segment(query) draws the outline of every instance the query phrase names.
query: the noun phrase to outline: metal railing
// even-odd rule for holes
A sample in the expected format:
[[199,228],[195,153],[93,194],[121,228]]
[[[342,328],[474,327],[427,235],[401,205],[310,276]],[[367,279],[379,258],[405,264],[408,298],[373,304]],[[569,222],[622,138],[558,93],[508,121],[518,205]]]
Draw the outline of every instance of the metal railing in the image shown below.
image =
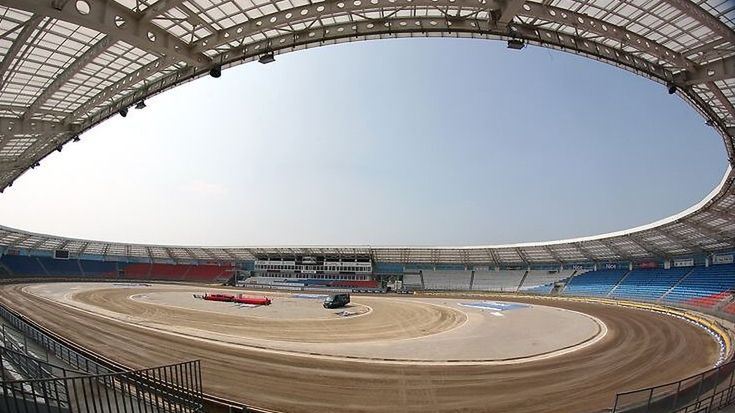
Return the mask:
[[[0,360],[0,369],[3,373],[0,383],[0,411],[15,413],[57,412],[132,413],[136,412],[155,413],[172,412],[191,413],[204,411],[200,364],[198,360],[141,370],[131,371],[93,353],[88,352],[34,325],[15,312],[0,304],[0,316],[22,336],[23,344],[2,329],[2,356]],[[57,366],[40,360],[28,351],[28,340],[32,340],[48,354],[52,354],[71,368]],[[16,378],[8,380],[7,367],[13,365]]]
[[22,380],[0,381],[0,411],[11,413],[142,413],[200,413],[204,411],[202,401],[199,361],[181,363],[148,369],[108,374]]
[[7,380],[40,379],[62,377],[84,375],[84,373],[40,360],[21,351],[13,350],[7,347],[0,347],[0,381]]
[[107,374],[117,372],[124,369],[118,369],[114,370],[104,365],[98,361],[96,357],[85,355],[65,342],[32,325],[23,318],[0,303],[0,318],[5,319],[7,323],[20,333],[26,339],[30,339],[47,352],[54,354],[59,359],[66,363],[73,368],[91,374]]
[[731,361],[717,367],[675,382],[648,388],[618,393],[611,413],[703,413],[714,412],[735,402],[735,361]]

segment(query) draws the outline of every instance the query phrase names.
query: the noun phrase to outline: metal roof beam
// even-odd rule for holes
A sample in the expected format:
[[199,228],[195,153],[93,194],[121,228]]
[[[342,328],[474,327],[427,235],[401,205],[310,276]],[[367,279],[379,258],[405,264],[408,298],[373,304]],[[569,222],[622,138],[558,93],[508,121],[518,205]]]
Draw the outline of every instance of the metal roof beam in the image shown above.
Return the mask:
[[73,121],[79,118],[84,117],[107,99],[111,99],[114,96],[125,90],[130,84],[134,84],[168,68],[174,63],[173,60],[167,57],[163,57],[148,64],[129,74],[103,90],[80,106],[71,114],[67,117],[66,121]]
[[[390,25],[374,24],[370,21],[342,23],[324,27],[317,31],[317,36],[310,36],[314,30],[308,29],[249,44],[229,51],[230,60],[256,58],[270,44],[277,45],[278,50],[294,48],[300,45],[318,44],[323,41],[348,37],[365,37],[377,35],[389,37],[401,32],[413,33],[466,32],[490,34],[494,30],[490,22],[479,22],[474,19],[455,20],[450,27],[443,20],[433,27],[429,22],[436,22],[435,18],[401,18],[387,21]],[[85,118],[84,127],[102,120],[111,115],[121,108],[149,95],[166,89],[182,81],[197,75],[197,69],[188,66],[173,71],[171,65],[176,62],[169,57],[163,57],[126,76],[83,104],[57,126],[50,125],[50,132],[59,133],[76,133],[83,126],[60,126]],[[564,34],[564,41],[557,37],[555,32],[532,26],[515,25],[526,38],[536,39],[550,45],[571,49],[612,60],[635,70],[651,71],[657,76],[665,76],[665,69],[642,60],[631,54],[613,49],[602,44]],[[143,85],[142,81],[164,70],[171,70],[169,74],[154,81]],[[112,97],[127,90],[131,91],[124,98],[112,102]],[[88,115],[98,107],[102,107],[92,117]],[[37,129],[22,127],[16,130],[25,129],[33,132]],[[411,24],[402,26],[397,23],[405,21]],[[134,89],[130,89],[130,85],[141,85]],[[418,26],[413,23],[422,22]]]
[[37,250],[39,246],[46,242],[47,241],[52,239],[50,238],[46,238],[40,237],[37,241],[30,246],[29,249],[33,250]]
[[652,247],[631,234],[627,234],[626,238],[645,251],[653,257],[658,258],[667,258],[671,255],[658,249],[659,248]]
[[677,244],[684,248],[687,248],[698,254],[704,254],[708,253],[704,249],[697,245],[688,241],[677,235],[669,231],[662,227],[654,228],[654,231],[662,235]]
[[605,239],[601,238],[601,239],[596,240],[605,246],[616,255],[621,259],[631,259],[628,255],[628,254],[624,252],[615,245],[611,240],[612,239]]
[[7,70],[20,51],[26,44],[26,42],[31,35],[38,26],[38,24],[44,16],[34,15],[24,23],[22,28],[16,39],[14,40],[0,63],[0,89],[4,85],[6,76],[9,76],[13,73]]
[[732,212],[728,210],[717,208],[711,208],[706,211],[709,213],[730,220],[735,220],[735,213]]
[[[392,37],[400,33],[419,33],[424,36],[433,33],[477,33],[488,36],[503,35],[491,22],[479,21],[473,18],[453,20],[449,22],[431,17],[421,17],[405,18],[401,18],[340,23],[313,29],[305,29],[261,40],[228,50],[226,53],[230,61],[253,59],[261,55],[267,50],[273,51],[288,50],[302,45],[317,44],[325,41],[349,37],[355,39],[364,37],[380,35]],[[589,39],[545,29],[537,26],[514,24],[518,37],[541,43],[550,47],[556,47],[583,53],[614,62],[638,72],[643,72],[662,79],[672,78],[670,72],[665,66],[645,60],[634,54]]]
[[545,244],[544,248],[551,257],[557,262],[561,264],[565,263],[564,262],[560,257],[550,246],[546,245]]
[[432,264],[436,265],[436,264],[441,262],[441,256],[439,250],[435,248],[433,248],[429,250]]
[[[354,12],[362,13],[379,10],[385,10],[386,6],[367,2],[345,2],[341,0],[325,0],[327,1],[304,5],[300,7],[281,10],[232,26],[201,39],[193,46],[192,51],[202,52],[258,34],[262,35],[267,32],[275,29],[285,27],[292,33],[291,27],[298,23],[306,23],[310,29],[321,29],[325,26],[312,28],[310,23],[322,18],[338,15],[352,14]],[[477,1],[469,0],[456,0],[453,6],[468,10],[478,9],[481,5],[482,10],[494,10],[500,8],[500,4],[495,0],[487,0],[486,4],[479,5]],[[398,0],[390,6],[396,8],[409,7],[413,10],[420,7],[436,7],[437,3],[432,0]],[[296,9],[300,13],[294,13]],[[365,24],[371,22],[365,20]],[[390,19],[379,19],[382,21]],[[265,52],[264,48],[261,53]]]
[[580,254],[581,255],[590,261],[594,262],[597,261],[593,253],[592,253],[583,246],[581,242],[577,242],[570,245],[574,246],[577,249]]
[[0,174],[5,174],[3,173],[18,171],[16,170],[29,168],[34,162],[30,164],[21,160],[14,161],[3,161],[0,165]]
[[79,247],[78,251],[78,255],[79,253],[80,255],[86,253],[86,250],[87,248],[90,244],[90,242],[85,242]]
[[168,259],[171,259],[175,261],[175,262],[177,261],[176,257],[172,254],[169,248],[165,247],[162,248],[162,249],[164,253],[168,256]]
[[694,2],[690,0],[663,0],[667,3],[683,12],[683,13],[696,20],[723,38],[734,44],[735,42],[735,32],[724,23],[716,17],[703,9]]
[[73,124],[66,125],[60,122],[56,122],[40,120],[26,120],[19,118],[0,117],[0,129],[3,135],[43,134],[54,133],[74,132],[79,129],[79,125]]
[[215,33],[218,31],[210,23],[206,21],[201,17],[200,17],[198,13],[194,11],[190,11],[188,8],[184,8],[184,10],[188,16],[188,21],[194,26],[194,30],[196,30],[196,26],[201,26],[207,29],[211,33]]
[[723,236],[723,234],[718,232],[714,229],[704,224],[699,222],[690,221],[683,222],[716,242],[721,242],[726,240],[727,236]]
[[64,250],[67,246],[71,241],[70,239],[65,239],[61,241],[63,242],[55,249]]
[[8,247],[17,248],[23,248],[19,246],[34,235],[31,234],[23,234],[23,236],[18,238],[14,241],[8,244]]
[[735,55],[720,59],[699,66],[694,70],[686,73],[684,77],[683,84],[688,85],[698,84],[735,78]]
[[203,254],[204,258],[200,255],[193,251],[191,251],[192,256],[196,257],[198,259],[202,259],[217,260],[217,258],[209,249],[203,248],[200,249]]
[[469,257],[469,251],[465,249],[459,251],[460,253],[461,259],[463,264],[467,267],[471,265],[471,260]]
[[[607,39],[613,40],[622,45],[633,48],[656,57],[673,65],[692,70],[696,65],[679,53],[643,36],[629,30],[621,26],[617,26],[608,22],[569,10],[540,3],[532,2],[527,2],[524,7],[520,8],[518,15],[556,23],[569,27],[573,27],[577,32],[589,32]],[[568,33],[563,34],[567,37],[572,35]]]
[[144,22],[148,22],[161,15],[169,10],[179,6],[184,3],[185,0],[159,0],[159,1],[148,7],[143,11],[143,14],[140,20]]
[[[712,41],[686,51],[686,56],[690,58],[698,58],[702,55],[707,56],[719,46],[724,45],[728,43],[726,39],[720,38],[719,39]],[[719,53],[726,52],[726,50],[720,50]]]
[[507,0],[501,7],[501,14],[497,21],[497,25],[501,28],[505,28],[516,16],[521,10],[526,0]]
[[40,107],[60,89],[68,81],[83,69],[89,63],[109,48],[114,43],[109,36],[105,36],[96,43],[90,47],[61,72],[54,79],[30,105],[26,113],[27,116],[37,113]]
[[[286,49],[349,36],[366,36],[384,33],[413,32],[444,31],[461,32],[491,32],[492,28],[489,23],[484,27],[479,27],[473,18],[454,22],[451,27],[444,27],[444,22],[440,22],[438,26],[431,26],[428,22],[437,20],[433,18],[412,18],[392,20],[388,28],[381,24],[373,24],[368,21],[358,23],[352,22],[337,24],[321,28],[316,37],[309,36],[313,29],[308,29],[263,40],[238,48],[234,48],[227,52],[230,60],[254,58],[258,56],[272,44],[274,50]],[[135,84],[135,80],[147,78],[171,66],[174,62],[168,58],[161,58],[132,73],[106,89],[79,107],[66,121],[72,121],[82,117],[86,117],[88,113],[130,85]],[[665,76],[665,69],[654,64],[644,63],[631,54],[621,51],[610,52],[614,49],[590,40],[577,39],[565,34],[566,39],[573,39],[575,43],[570,45],[560,42],[562,47],[576,46],[581,51],[606,58],[639,70],[651,70],[658,76]],[[140,93],[140,98],[149,93],[153,93],[171,86],[180,79],[196,74],[191,68],[183,68],[159,79],[132,93]],[[528,33],[539,32],[540,40],[545,43],[554,44],[556,39],[544,35],[548,32],[539,28],[528,28]],[[97,113],[108,111],[106,115],[118,110],[120,105],[115,101]],[[401,21],[410,21],[410,25],[404,27],[397,25]],[[414,21],[426,21],[426,25],[414,26]]]
[[[482,5],[482,10],[503,10],[504,6],[509,17],[512,11],[516,15],[562,24],[569,27],[574,27],[581,32],[589,32],[602,37],[613,40],[651,55],[678,67],[693,69],[696,65],[677,52],[622,27],[569,10],[533,2],[526,2],[522,0],[510,0],[504,4],[492,0]],[[385,6],[367,3],[343,2],[339,0],[330,0],[323,2],[297,8],[306,12],[302,18],[294,15],[294,7],[279,11],[233,26],[202,39],[194,45],[192,51],[202,52],[257,34],[261,34],[280,27],[290,27],[295,23],[315,21],[315,16],[323,17],[354,12],[363,12],[371,10],[383,10]],[[398,8],[403,1],[413,9],[422,6],[436,6],[433,0],[398,0],[395,4]],[[477,9],[479,5],[471,0],[458,0],[452,5],[469,10]],[[279,42],[271,41],[271,45],[275,50]],[[568,33],[562,34],[566,37],[576,37]],[[259,48],[261,54],[269,48]],[[402,31],[396,26],[393,31]],[[497,30],[496,23],[491,24]],[[506,34],[504,28],[501,33]],[[336,5],[341,3],[342,7]]]
[[90,7],[89,13],[83,14],[76,10],[76,2],[70,1],[57,6],[53,0],[2,0],[3,4],[14,8],[65,21],[98,31],[123,41],[149,53],[168,56],[196,67],[210,66],[211,62],[207,56],[201,53],[192,52],[187,44],[158,26],[146,21],[142,21],[137,14],[113,0],[98,0],[88,3]]
[[514,248],[515,251],[525,265],[530,266],[530,263],[527,256],[525,255],[521,249],[522,248]]
[[486,254],[490,259],[492,263],[496,267],[500,265],[500,261],[494,249],[490,248],[491,249],[486,249]]
[[[28,111],[28,107],[26,106],[7,104],[0,104],[0,111],[4,111],[13,112],[16,117],[22,117],[22,115]],[[55,110],[37,109],[36,113],[43,115],[48,115],[53,117],[62,118],[67,117],[68,113]]]
[[237,260],[238,258],[236,254],[231,253],[229,249],[225,248],[223,248],[222,251],[232,260]]
[[[729,114],[735,120],[735,108],[730,101],[720,89],[714,82],[707,82],[706,85],[709,90],[714,94],[719,103]],[[728,123],[732,123],[732,118]]]

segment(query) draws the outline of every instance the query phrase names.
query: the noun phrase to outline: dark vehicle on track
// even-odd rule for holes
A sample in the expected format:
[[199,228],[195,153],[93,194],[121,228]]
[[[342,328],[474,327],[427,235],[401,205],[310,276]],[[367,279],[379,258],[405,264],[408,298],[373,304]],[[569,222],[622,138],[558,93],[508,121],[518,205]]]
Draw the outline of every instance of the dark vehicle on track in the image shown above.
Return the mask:
[[350,295],[346,293],[342,294],[333,294],[324,300],[323,304],[324,308],[337,308],[342,307],[346,305],[350,302]]

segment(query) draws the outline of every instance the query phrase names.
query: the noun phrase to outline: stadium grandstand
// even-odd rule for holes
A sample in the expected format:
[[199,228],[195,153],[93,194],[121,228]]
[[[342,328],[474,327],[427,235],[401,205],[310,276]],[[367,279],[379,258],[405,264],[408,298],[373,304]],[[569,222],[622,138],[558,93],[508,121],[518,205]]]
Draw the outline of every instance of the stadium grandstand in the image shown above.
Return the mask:
[[[122,243],[43,234],[0,225],[0,277],[7,285],[31,280],[160,281],[216,285],[234,284],[256,288],[384,293],[388,291],[478,294],[496,292],[504,296],[587,299],[636,305],[682,317],[681,308],[716,317],[723,322],[735,320],[735,154],[735,3],[730,0],[549,0],[385,0],[355,1],[147,0],[0,0],[0,193],[10,190],[21,175],[39,166],[48,155],[78,141],[84,132],[113,116],[125,116],[132,107],[144,107],[147,98],[205,76],[219,77],[226,68],[249,62],[272,63],[279,54],[338,43],[402,37],[451,37],[499,40],[518,50],[530,45],[573,53],[613,65],[658,83],[672,95],[684,100],[722,137],[729,165],[720,183],[705,199],[681,213],[638,228],[581,238],[516,244],[423,247],[363,245],[327,246],[249,246],[215,247]],[[713,412],[717,393],[718,408],[735,401],[731,379],[727,397],[713,390],[707,401],[676,390],[675,399],[703,403]],[[695,318],[727,350],[730,333],[716,334],[718,324]],[[316,404],[318,390],[300,396],[327,411],[329,406]],[[384,399],[355,384],[375,404]],[[627,381],[605,381],[621,392]],[[294,405],[280,397],[286,411],[300,402],[294,393]],[[120,367],[105,374],[138,374]],[[575,389],[556,390],[553,395],[573,393]],[[659,401],[648,395],[646,409]],[[538,403],[554,403],[547,393]],[[311,348],[297,348],[296,354],[311,353]],[[100,356],[94,359],[108,367],[109,360]],[[414,381],[412,391],[422,387],[426,382]],[[12,225],[12,217],[2,217],[3,225]],[[22,331],[24,318],[13,315]],[[65,347],[74,344],[54,335]],[[270,390],[283,387],[264,381]],[[171,395],[169,387],[155,394]],[[452,409],[451,403],[436,408]],[[50,304],[38,300],[39,308]]]

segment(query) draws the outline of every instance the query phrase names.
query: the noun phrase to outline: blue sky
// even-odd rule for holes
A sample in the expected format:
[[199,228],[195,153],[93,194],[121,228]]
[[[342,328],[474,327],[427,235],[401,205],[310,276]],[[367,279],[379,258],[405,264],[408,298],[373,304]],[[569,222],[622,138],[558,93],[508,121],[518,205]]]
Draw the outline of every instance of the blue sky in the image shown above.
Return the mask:
[[146,110],[131,110],[128,118],[114,117],[42,162],[42,167],[28,172],[0,197],[0,224],[45,233],[128,242],[217,245],[300,244],[447,245],[491,244],[547,240],[596,234],[648,223],[680,211],[701,200],[720,180],[727,165],[721,138],[680,98],[668,95],[664,87],[625,71],[581,57],[534,47],[515,52],[499,42],[451,39],[400,39],[331,46],[278,56],[273,65],[248,64],[225,70],[220,79],[202,78],[150,99]]

